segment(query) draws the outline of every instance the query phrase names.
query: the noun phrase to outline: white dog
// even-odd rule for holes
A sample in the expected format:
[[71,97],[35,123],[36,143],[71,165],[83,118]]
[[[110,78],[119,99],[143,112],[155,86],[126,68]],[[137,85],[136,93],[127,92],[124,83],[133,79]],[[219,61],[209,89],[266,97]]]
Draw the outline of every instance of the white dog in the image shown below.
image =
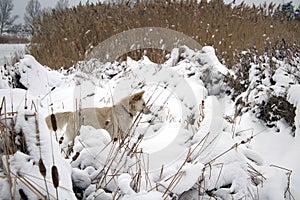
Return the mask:
[[65,135],[69,141],[73,141],[81,125],[89,125],[97,129],[102,128],[107,130],[110,134],[113,139],[123,139],[131,126],[134,117],[139,111],[147,115],[150,111],[146,106],[145,102],[143,98],[144,91],[142,91],[129,96],[124,98],[119,102],[111,107],[95,108],[96,107],[89,108],[85,108],[78,110],[74,112],[60,112],[46,117],[46,122],[49,129],[53,131],[53,127],[56,127],[58,129],[62,129],[66,124],[66,128]]

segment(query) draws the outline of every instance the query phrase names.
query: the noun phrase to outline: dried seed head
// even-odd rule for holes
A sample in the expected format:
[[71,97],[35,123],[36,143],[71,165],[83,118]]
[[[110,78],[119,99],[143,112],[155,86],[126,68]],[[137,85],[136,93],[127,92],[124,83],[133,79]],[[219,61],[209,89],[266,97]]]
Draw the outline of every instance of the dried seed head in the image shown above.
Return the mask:
[[80,153],[81,152],[76,152],[76,154],[72,157],[72,161],[74,161],[79,157]]
[[64,139],[63,135],[61,138],[60,136],[59,144],[63,144],[62,143]]
[[57,123],[55,115],[53,113],[50,115],[51,123],[53,131],[57,131]]
[[57,188],[59,185],[59,177],[58,170],[56,166],[52,166],[51,171],[52,177],[52,181],[55,188]]
[[45,177],[46,177],[46,168],[41,158],[39,160],[39,165],[38,163],[39,169],[39,170],[42,176]]
[[28,200],[28,198],[26,194],[24,193],[23,189],[19,189],[20,199],[23,200]]

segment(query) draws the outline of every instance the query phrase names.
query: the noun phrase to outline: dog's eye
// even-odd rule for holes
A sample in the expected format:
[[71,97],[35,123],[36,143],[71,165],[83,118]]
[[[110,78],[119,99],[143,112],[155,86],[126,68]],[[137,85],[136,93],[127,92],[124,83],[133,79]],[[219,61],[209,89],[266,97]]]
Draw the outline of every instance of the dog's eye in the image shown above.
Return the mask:
[[147,104],[143,103],[143,107],[144,106]]

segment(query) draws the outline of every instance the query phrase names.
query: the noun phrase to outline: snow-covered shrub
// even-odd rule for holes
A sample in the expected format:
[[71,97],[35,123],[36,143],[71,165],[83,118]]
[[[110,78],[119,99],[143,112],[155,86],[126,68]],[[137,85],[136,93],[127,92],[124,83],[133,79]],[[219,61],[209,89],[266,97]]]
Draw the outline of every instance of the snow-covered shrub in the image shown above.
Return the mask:
[[9,66],[5,64],[2,66],[0,66],[1,70],[0,88],[0,89],[15,88],[19,88],[26,89],[26,88],[20,81],[21,76],[18,70],[17,69],[16,71],[14,66]]
[[292,85],[296,85],[300,83],[300,47],[296,45],[288,46],[282,41],[272,49],[270,49],[264,54],[259,56],[254,49],[250,49],[239,54],[240,62],[233,66],[234,75],[228,76],[226,81],[229,88],[227,92],[231,94],[232,98],[236,100],[237,110],[237,115],[243,114],[250,109],[257,117],[265,122],[267,126],[280,128],[277,125],[278,122],[284,120],[290,126],[294,128],[295,119],[295,106],[289,102],[287,98],[288,90]]

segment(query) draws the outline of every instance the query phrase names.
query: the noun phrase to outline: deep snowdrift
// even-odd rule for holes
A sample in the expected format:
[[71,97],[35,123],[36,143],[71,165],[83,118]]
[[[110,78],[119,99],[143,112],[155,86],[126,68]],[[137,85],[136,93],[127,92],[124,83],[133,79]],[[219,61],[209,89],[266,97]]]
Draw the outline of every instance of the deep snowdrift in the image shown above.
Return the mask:
[[[177,197],[184,199],[208,199],[212,196],[216,199],[285,199],[300,198],[300,193],[295,189],[300,183],[300,161],[296,160],[300,153],[299,127],[300,120],[299,85],[290,86],[287,98],[296,108],[295,127],[296,136],[292,137],[289,133],[292,129],[282,122],[282,129],[278,132],[274,129],[268,128],[250,112],[245,112],[241,117],[235,117],[235,103],[223,93],[225,85],[223,81],[227,73],[235,74],[219,63],[212,47],[205,47],[197,53],[183,46],[182,49],[174,49],[165,64],[154,64],[146,57],[138,61],[129,60],[121,63],[103,64],[95,59],[78,63],[70,70],[54,71],[42,66],[31,56],[27,55],[13,67],[1,68],[0,92],[2,104],[1,109],[1,122],[0,153],[2,157],[0,164],[0,199],[19,198],[24,195],[31,199],[39,199],[44,197],[64,199],[100,199],[170,199]],[[78,109],[82,107],[95,107],[110,106],[115,102],[138,90],[145,90],[145,98],[152,112],[148,115],[138,115],[130,132],[130,137],[121,145],[117,142],[112,141],[107,131],[87,126],[81,126],[73,146],[63,137],[63,131],[51,133],[45,124],[44,117],[54,112]],[[28,90],[11,88],[16,82]],[[8,144],[17,146],[7,155]],[[58,177],[54,172],[56,167],[58,171]],[[250,79],[255,81],[255,75]]]

